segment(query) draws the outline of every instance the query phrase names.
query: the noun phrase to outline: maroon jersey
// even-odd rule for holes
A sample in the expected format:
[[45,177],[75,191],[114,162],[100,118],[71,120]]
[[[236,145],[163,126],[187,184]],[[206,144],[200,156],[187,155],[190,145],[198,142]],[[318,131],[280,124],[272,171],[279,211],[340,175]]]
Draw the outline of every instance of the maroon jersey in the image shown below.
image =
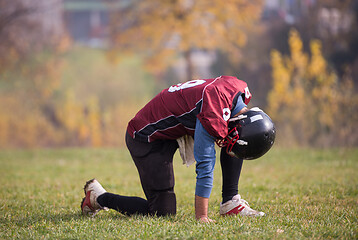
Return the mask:
[[245,82],[234,77],[228,76],[223,76],[213,79],[194,80],[172,86],[162,91],[143,107],[129,123],[127,130],[132,137],[140,141],[150,142],[156,139],[176,139],[182,136],[187,135],[194,136],[196,121],[198,119],[209,134],[217,138],[224,138],[228,133],[228,121],[230,117],[231,111],[235,106],[238,97],[242,97],[246,105],[250,101],[251,95]]

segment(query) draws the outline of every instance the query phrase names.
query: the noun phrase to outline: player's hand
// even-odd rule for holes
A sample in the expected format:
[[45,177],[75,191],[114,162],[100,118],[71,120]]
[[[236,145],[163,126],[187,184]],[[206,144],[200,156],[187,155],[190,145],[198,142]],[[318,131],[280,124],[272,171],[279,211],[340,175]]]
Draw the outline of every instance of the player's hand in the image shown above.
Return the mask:
[[198,219],[201,223],[215,223],[215,220],[213,220],[207,217],[202,217]]

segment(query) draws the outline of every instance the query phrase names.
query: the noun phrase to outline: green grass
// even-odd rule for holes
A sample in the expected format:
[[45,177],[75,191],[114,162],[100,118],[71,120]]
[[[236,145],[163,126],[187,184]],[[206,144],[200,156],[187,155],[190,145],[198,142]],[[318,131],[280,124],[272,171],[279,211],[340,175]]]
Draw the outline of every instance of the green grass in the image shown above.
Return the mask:
[[93,218],[82,217],[80,213],[80,201],[84,194],[82,187],[86,180],[96,177],[108,191],[128,195],[143,196],[136,170],[128,153],[123,149],[75,149],[53,150],[32,150],[22,151],[8,150],[0,152],[0,239],[182,239],[303,239],[307,238],[322,239],[358,239],[358,149],[315,150],[305,149],[286,150],[275,148],[260,160],[245,162],[239,187],[241,196],[248,201],[253,208],[266,212],[267,216],[263,218],[221,217],[218,215],[220,201],[221,177],[219,161],[216,166],[214,187],[210,201],[210,217],[217,221],[212,224],[200,224],[194,218],[194,209],[193,205],[195,181],[195,166],[185,167],[177,155],[175,159],[176,191],[178,203],[178,213],[175,217],[155,218],[145,216],[127,217],[113,211],[101,212]]

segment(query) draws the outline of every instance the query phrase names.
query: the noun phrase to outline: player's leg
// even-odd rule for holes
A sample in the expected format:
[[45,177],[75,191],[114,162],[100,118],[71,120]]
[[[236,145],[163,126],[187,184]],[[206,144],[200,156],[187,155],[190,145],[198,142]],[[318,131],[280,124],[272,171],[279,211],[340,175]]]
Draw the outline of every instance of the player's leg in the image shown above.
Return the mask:
[[[86,183],[84,190],[86,195],[81,204],[81,208],[84,215],[95,215],[99,211],[103,209],[108,208],[113,209],[119,212],[127,215],[138,214],[142,214],[144,215],[149,213],[149,209],[147,200],[142,198],[136,197],[123,196],[118,194],[108,193],[101,185],[97,180],[93,179]],[[130,142],[128,146],[138,157],[143,157],[149,154],[152,148],[150,144],[137,144],[130,136],[126,136],[126,143]]]
[[231,156],[227,154],[225,149],[221,149],[220,160],[221,164],[223,181],[222,190],[222,195],[223,201],[220,205],[220,215],[229,215],[254,216],[264,216],[265,214],[261,212],[251,209],[247,202],[238,194],[238,185],[241,172],[242,168],[243,160]]
[[92,179],[87,182],[84,187],[85,195],[81,204],[81,208],[84,215],[95,215],[99,211],[103,209],[112,209],[116,210],[121,213],[128,215],[137,214],[148,214],[148,204],[146,200],[138,197],[131,197],[123,196],[111,193],[108,193],[96,179]]
[[107,192],[98,197],[98,203],[102,206],[104,206],[110,209],[113,209],[121,213],[129,216],[135,214],[145,215],[149,213],[148,210],[148,201],[140,197],[124,196]]
[[156,141],[152,143],[145,143],[134,140],[127,134],[126,139],[126,143],[134,161],[138,171],[143,189],[146,196],[147,200],[136,197],[130,197],[109,193],[105,193],[98,197],[98,203],[103,207],[110,208],[127,215],[138,214],[148,214],[161,216],[175,214],[176,212],[176,199],[174,191],[174,183],[173,156],[178,146],[176,141]]
[[225,149],[221,149],[220,158],[221,167],[222,171],[222,193],[223,203],[224,203],[232,199],[233,197],[234,196],[238,194],[238,185],[241,172],[243,163],[243,160],[231,156],[227,154]]
[[151,143],[151,151],[143,158],[136,156],[132,154],[133,159],[137,167],[139,174],[143,190],[148,201],[149,214],[163,216],[176,214],[176,197],[174,191],[174,185],[173,156],[178,147],[176,140],[168,140],[164,141],[158,140]]

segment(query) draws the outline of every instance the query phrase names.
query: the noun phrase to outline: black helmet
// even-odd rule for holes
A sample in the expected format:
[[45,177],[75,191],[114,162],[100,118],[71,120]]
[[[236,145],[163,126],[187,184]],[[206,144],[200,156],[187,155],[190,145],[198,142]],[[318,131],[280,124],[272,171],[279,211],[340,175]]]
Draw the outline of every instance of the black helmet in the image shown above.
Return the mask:
[[238,158],[249,160],[252,160],[260,157],[266,153],[272,146],[274,142],[276,133],[275,127],[272,121],[269,116],[260,109],[256,107],[236,117],[229,120],[229,133],[224,140],[224,147],[226,144],[226,149],[227,153]]

